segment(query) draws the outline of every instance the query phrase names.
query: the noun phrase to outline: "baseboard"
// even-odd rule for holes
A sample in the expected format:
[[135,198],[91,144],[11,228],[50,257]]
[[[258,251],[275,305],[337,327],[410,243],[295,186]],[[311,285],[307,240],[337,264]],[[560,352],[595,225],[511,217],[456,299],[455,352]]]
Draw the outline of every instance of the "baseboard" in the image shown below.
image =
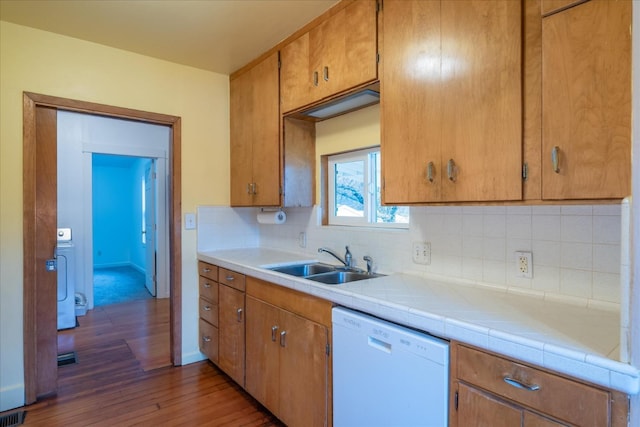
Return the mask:
[[207,358],[204,354],[199,351],[198,351],[182,355],[182,366],[198,362],[204,360],[208,359]]
[[125,267],[132,266],[131,263],[113,263],[99,264],[95,264],[95,262],[93,268],[96,269],[116,268],[117,267]]
[[0,412],[6,411],[24,406],[25,402],[24,398],[25,396],[25,391],[24,384],[18,384],[8,387],[3,387],[0,391]]

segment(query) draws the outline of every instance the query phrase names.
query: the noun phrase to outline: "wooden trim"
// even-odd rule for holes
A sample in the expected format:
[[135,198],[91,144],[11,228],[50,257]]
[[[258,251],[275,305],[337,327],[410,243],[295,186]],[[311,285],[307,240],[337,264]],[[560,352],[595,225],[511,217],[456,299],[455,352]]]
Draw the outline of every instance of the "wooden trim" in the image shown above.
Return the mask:
[[36,105],[53,107],[62,110],[78,112],[110,117],[122,118],[145,122],[171,126],[180,121],[180,117],[151,112],[88,102],[33,93],[24,91],[24,95],[29,97]]
[[229,79],[233,80],[235,79],[272,54],[299,37],[305,33],[316,27],[324,22],[346,7],[358,0],[341,0],[329,9],[296,31],[274,46],[247,64],[230,74]]
[[36,330],[35,287],[35,257],[35,223],[36,197],[35,184],[36,168],[35,164],[36,160],[35,152],[36,144],[35,118],[36,104],[28,95],[24,93],[23,98],[23,297],[24,301],[23,312],[23,336],[25,399],[27,404],[36,401],[37,371],[29,368],[36,366],[36,351],[37,347]]
[[35,366],[37,346],[36,335],[35,258],[36,243],[35,238],[35,206],[36,200],[35,185],[36,169],[35,165],[36,131],[35,111],[39,105],[63,110],[131,120],[162,125],[171,127],[170,156],[170,175],[171,179],[169,188],[170,208],[169,218],[170,264],[170,313],[171,319],[170,330],[172,363],[177,366],[182,364],[181,334],[182,330],[181,308],[182,304],[181,193],[181,121],[180,117],[46,95],[24,92],[23,97],[23,237],[24,243],[23,258],[23,316],[25,387],[25,399],[27,404],[36,401],[36,377]]

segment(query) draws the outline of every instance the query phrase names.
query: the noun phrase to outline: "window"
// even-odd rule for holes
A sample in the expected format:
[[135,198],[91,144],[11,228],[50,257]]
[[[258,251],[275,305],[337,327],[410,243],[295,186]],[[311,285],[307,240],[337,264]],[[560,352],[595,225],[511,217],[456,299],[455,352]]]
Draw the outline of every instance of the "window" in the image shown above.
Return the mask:
[[360,150],[328,157],[328,220],[330,225],[351,225],[408,228],[409,222],[409,208],[397,206],[381,206],[380,152],[379,147],[370,149]]

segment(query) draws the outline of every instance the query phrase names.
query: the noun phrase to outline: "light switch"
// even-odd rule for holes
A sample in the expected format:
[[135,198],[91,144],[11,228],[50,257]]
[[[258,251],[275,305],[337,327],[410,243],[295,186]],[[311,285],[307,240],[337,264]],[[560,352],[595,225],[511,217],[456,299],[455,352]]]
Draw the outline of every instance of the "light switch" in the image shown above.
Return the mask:
[[185,213],[185,230],[191,230],[196,229],[196,217],[195,213]]

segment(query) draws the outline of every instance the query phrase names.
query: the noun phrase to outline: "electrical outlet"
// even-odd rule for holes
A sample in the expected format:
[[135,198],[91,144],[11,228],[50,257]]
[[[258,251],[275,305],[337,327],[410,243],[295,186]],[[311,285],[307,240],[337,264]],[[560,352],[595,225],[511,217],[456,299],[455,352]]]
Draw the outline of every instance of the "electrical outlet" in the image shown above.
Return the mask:
[[304,232],[300,232],[298,236],[298,246],[301,248],[306,248],[307,245],[307,241],[306,232],[302,231]]
[[430,242],[414,242],[412,248],[412,258],[414,263],[421,264],[430,265],[431,261],[431,247]]
[[532,252],[526,251],[515,251],[516,271],[516,277],[531,278],[533,277],[533,273]]

